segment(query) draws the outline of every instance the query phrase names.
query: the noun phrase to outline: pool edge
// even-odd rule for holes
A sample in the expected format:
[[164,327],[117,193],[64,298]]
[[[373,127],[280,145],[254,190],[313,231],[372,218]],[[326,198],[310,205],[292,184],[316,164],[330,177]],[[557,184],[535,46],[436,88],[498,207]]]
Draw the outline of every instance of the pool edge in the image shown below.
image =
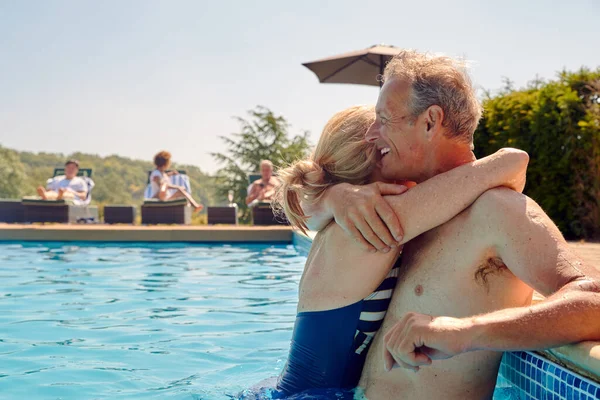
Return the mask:
[[212,243],[219,242],[274,243],[292,243],[292,228],[288,226],[266,226],[262,227],[248,226],[209,225],[199,226],[164,225],[152,226],[110,225],[97,224],[83,225],[50,224],[46,225],[29,224],[31,225],[0,224],[0,241],[53,241],[68,242],[72,241],[85,242],[195,242]]

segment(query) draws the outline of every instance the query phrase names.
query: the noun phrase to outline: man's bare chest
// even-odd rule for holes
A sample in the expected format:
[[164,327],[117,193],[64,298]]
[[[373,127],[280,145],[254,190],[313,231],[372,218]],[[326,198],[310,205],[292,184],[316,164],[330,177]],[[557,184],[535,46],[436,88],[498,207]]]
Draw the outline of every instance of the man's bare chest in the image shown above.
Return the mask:
[[391,310],[401,315],[409,311],[431,314],[455,316],[470,315],[484,309],[492,307],[499,288],[503,285],[514,281],[515,277],[511,274],[482,237],[473,229],[467,230],[466,224],[454,220],[416,238],[405,246],[402,256],[400,274],[392,302],[394,306]]

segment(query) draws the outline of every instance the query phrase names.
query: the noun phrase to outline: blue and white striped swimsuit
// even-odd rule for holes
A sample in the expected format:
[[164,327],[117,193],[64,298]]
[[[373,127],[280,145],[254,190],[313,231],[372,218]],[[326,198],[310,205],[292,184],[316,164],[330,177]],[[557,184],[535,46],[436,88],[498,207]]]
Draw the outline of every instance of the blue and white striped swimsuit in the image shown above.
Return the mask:
[[391,299],[398,277],[400,259],[399,257],[394,266],[380,285],[372,294],[356,303],[332,310],[309,312],[301,312],[297,314],[288,361],[278,381],[277,388],[285,396],[317,388],[353,388],[357,386],[367,354],[373,338],[381,326]]

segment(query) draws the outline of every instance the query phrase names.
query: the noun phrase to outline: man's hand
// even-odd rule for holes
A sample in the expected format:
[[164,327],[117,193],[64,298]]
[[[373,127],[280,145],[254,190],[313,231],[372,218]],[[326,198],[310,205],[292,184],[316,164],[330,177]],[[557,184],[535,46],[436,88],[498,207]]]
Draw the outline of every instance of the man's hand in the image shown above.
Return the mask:
[[393,247],[397,247],[402,239],[403,231],[396,213],[384,199],[383,195],[399,195],[407,190],[407,186],[377,182],[368,185],[358,186],[347,184],[337,184],[330,189],[326,199],[336,222],[349,235],[366,249],[373,252],[377,250],[387,252]]
[[249,192],[247,197],[246,198],[246,204],[249,205],[258,198],[260,190],[260,186],[255,182],[250,187],[250,192]]
[[429,315],[414,313],[408,313],[388,331],[384,338],[384,369],[389,371],[396,366],[418,371],[420,367],[431,365],[432,361],[446,359],[467,351],[469,343],[467,333],[472,324],[468,320],[446,317],[433,317]]
[[270,189],[264,193],[264,199],[268,200],[270,201],[275,195],[275,191],[274,189]]
[[257,199],[262,202],[268,199],[269,193],[266,186],[258,186],[261,188],[257,190],[260,192],[257,195]]

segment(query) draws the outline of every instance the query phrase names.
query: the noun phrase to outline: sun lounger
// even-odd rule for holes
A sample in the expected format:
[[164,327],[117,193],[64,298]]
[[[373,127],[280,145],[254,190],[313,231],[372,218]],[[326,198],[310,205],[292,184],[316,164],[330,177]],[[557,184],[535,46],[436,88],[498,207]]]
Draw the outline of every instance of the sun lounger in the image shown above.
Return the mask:
[[[83,177],[88,186],[87,196],[82,204],[76,204],[71,200],[44,200],[38,197],[23,197],[22,202],[24,213],[24,221],[31,223],[37,222],[46,223],[91,223],[98,222],[98,207],[90,205],[91,199],[91,193],[95,183],[91,180],[92,169],[79,169],[78,176]],[[64,174],[64,168],[55,168],[53,176],[55,178]]]
[[[148,185],[144,194],[145,199],[141,209],[142,224],[183,224],[187,225],[191,224],[192,209],[186,198],[180,198],[173,200],[161,201],[158,199],[149,198],[152,192],[150,184],[150,175],[152,171],[148,172]],[[169,176],[171,184],[184,187],[191,194],[191,188],[187,172],[183,170],[178,170],[179,174]]]
[[22,203],[20,199],[0,199],[0,223],[21,223],[25,222],[24,215],[24,208]]
[[133,224],[135,220],[136,214],[136,206],[128,205],[105,205],[103,210],[104,212],[104,222],[107,224]]
[[186,198],[180,198],[178,199],[165,201],[161,201],[157,199],[151,199],[145,200],[141,208],[141,212],[142,224],[182,224],[187,225],[191,224],[191,219],[192,209]]
[[289,223],[284,216],[276,215],[273,212],[270,202],[258,202],[251,208],[252,212],[252,216],[253,224],[258,226],[271,225],[289,225]]
[[[256,200],[248,205],[251,209],[253,224],[256,225],[289,225],[289,223],[285,217],[274,215],[270,202],[260,202]],[[247,190],[249,194],[250,192],[252,184],[257,180],[261,178],[261,175],[257,173],[248,173],[248,179],[249,185]]]
[[211,206],[207,208],[207,223],[210,225],[221,224],[238,225],[238,217],[237,213],[238,209],[236,206]]

